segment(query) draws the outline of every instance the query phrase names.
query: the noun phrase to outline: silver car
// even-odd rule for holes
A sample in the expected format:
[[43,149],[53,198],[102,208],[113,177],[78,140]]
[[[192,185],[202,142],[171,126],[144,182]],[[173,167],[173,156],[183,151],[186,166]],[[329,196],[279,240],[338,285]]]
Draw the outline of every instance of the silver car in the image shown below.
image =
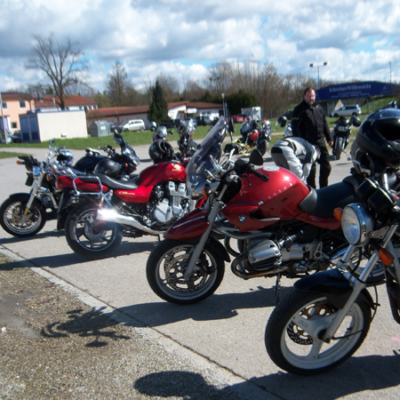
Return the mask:
[[332,117],[336,117],[335,118],[342,116],[346,116],[359,115],[361,114],[361,109],[360,105],[356,104],[351,104],[353,105],[346,105],[342,107],[337,110],[334,110],[332,113]]

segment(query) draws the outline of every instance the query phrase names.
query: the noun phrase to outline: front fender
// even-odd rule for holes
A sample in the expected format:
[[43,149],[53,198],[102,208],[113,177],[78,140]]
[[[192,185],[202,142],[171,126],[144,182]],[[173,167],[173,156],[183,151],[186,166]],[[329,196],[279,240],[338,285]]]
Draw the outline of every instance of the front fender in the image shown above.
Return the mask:
[[209,224],[206,211],[198,208],[185,215],[172,225],[169,228],[164,234],[164,238],[168,239],[184,241],[190,239],[199,238],[205,231],[208,228]]
[[23,192],[21,193],[16,193],[9,195],[9,198],[14,199],[16,199],[24,201],[28,201],[30,197],[30,193]]
[[[342,309],[352,293],[352,288],[349,282],[338,269],[332,269],[312,274],[314,275],[307,276],[297,281],[294,285],[295,289],[302,291],[317,292],[327,297],[328,300],[337,308]],[[361,293],[365,296],[372,309],[374,306],[373,300],[367,289],[363,289]]]

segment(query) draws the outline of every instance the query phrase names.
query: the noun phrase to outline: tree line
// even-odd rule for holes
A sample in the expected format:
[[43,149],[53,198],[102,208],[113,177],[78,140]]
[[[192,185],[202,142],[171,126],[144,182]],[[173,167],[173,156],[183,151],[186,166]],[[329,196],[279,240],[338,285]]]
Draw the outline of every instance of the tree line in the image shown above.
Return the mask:
[[[242,107],[261,106],[266,117],[276,117],[301,101],[304,88],[308,86],[316,87],[316,81],[302,74],[292,75],[284,75],[279,73],[274,65],[270,63],[261,64],[250,60],[242,62],[217,62],[209,68],[205,77],[200,81],[184,78],[179,82],[177,78],[161,73],[154,80],[148,79],[140,90],[134,87],[121,61],[115,61],[107,77],[104,91],[98,93],[86,83],[89,70],[82,51],[68,37],[62,44],[53,34],[46,38],[34,36],[33,54],[26,67],[42,70],[47,77],[50,84],[35,84],[28,87],[28,92],[35,94],[56,94],[58,104],[61,109],[65,108],[64,97],[70,94],[80,94],[93,100],[98,104],[98,108],[151,105],[155,96],[159,98],[161,93],[162,101],[168,103],[186,100],[194,102],[225,103],[231,115],[240,113]],[[334,82],[324,82],[323,87]],[[166,105],[162,105],[163,111]]]

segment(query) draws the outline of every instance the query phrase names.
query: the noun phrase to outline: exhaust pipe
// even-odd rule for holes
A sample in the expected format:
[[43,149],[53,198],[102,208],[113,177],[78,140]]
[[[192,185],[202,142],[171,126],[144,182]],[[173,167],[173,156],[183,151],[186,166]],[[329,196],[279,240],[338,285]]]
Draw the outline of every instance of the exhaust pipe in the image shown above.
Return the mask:
[[99,209],[97,215],[97,219],[101,221],[111,222],[116,223],[123,225],[127,225],[147,233],[151,235],[161,235],[166,231],[156,231],[142,224],[138,221],[132,216],[127,216],[119,214],[116,210],[112,209]]

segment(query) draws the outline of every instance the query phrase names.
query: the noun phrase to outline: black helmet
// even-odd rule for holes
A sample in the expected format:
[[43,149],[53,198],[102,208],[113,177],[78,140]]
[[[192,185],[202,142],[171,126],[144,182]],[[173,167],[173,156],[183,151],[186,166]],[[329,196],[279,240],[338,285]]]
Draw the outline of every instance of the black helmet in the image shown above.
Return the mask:
[[104,158],[97,164],[94,170],[95,175],[96,174],[103,174],[108,176],[112,178],[114,178],[118,176],[122,168],[121,164],[108,158]]
[[352,115],[349,121],[354,127],[359,127],[361,124],[361,119],[356,115]]
[[166,141],[164,140],[156,140],[150,145],[149,150],[149,154],[154,163],[157,163],[165,161],[170,161],[173,159],[174,153],[172,146]]
[[369,116],[367,118],[361,126],[358,131],[356,138],[357,145],[370,156],[377,159],[384,164],[396,168],[400,167],[400,110],[395,108],[389,108],[376,111]]
[[57,157],[57,160],[63,164],[67,166],[72,166],[74,161],[74,157],[72,153],[69,150],[61,149]]
[[280,116],[277,120],[277,125],[278,123],[281,127],[285,127],[287,123],[287,121],[288,121],[286,116],[284,115]]

